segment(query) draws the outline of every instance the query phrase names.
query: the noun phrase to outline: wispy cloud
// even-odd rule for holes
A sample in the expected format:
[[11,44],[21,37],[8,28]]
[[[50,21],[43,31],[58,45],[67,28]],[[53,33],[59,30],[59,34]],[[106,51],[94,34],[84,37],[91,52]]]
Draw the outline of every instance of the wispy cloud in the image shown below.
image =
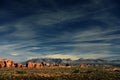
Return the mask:
[[[27,59],[33,57],[45,57],[43,56],[54,58],[69,58],[76,59],[80,57],[87,58],[95,58],[106,57],[116,55],[118,55],[118,49],[120,48],[119,44],[120,36],[119,32],[120,32],[120,26],[119,18],[114,14],[113,9],[117,8],[117,7],[114,2],[112,5],[112,0],[108,1],[100,0],[102,1],[91,0],[82,4],[81,5],[82,1],[80,3],[76,3],[76,5],[67,5],[63,4],[64,8],[62,8],[57,1],[51,1],[53,2],[46,0],[45,2],[48,2],[48,5],[51,5],[52,9],[52,11],[50,8],[39,5],[38,6],[39,1],[37,1],[31,0],[28,4],[28,2],[25,4],[21,4],[21,2],[15,1],[16,9],[12,10],[14,6],[10,6],[10,10],[9,10],[5,8],[5,10],[0,10],[0,15],[1,13],[0,19],[5,19],[5,21],[7,16],[11,15],[13,17],[7,17],[11,19],[11,21],[9,20],[4,24],[3,22],[0,26],[0,50],[1,48],[0,53],[3,58],[7,58],[7,57],[18,60],[18,61]],[[17,14],[21,11],[21,15]],[[39,0],[42,2],[44,2],[43,0]],[[25,16],[21,16],[23,13],[24,15]],[[9,3],[12,4],[12,2]],[[17,5],[22,5],[20,6]],[[32,5],[30,6],[27,5]],[[33,11],[30,10],[32,9]],[[24,10],[29,10],[27,11]],[[60,53],[58,54],[55,53]]]
[[20,54],[14,53],[9,55],[15,56],[18,56]]

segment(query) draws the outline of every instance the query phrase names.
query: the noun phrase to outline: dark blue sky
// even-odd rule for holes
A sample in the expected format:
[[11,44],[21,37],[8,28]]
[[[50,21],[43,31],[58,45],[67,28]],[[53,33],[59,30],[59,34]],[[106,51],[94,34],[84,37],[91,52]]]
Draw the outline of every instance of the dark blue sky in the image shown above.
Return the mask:
[[0,0],[0,58],[6,58],[13,59],[17,61],[22,61],[33,58],[42,58],[46,57],[53,58],[69,58],[73,59],[84,58],[93,58],[91,59],[100,58],[110,58],[110,59],[114,58],[116,59],[120,57],[120,0]]

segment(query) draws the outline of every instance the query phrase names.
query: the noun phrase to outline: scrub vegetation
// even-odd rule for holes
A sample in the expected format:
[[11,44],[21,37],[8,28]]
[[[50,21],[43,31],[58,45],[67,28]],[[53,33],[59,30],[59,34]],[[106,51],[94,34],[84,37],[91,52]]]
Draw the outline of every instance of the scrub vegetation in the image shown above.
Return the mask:
[[0,71],[0,80],[119,80],[120,78],[120,70],[113,70],[116,68],[112,67],[95,67],[81,68],[78,66],[74,66],[72,67],[46,67],[39,69],[31,68],[33,69],[28,69],[16,68],[12,69],[11,67],[11,69],[5,68],[1,68]]

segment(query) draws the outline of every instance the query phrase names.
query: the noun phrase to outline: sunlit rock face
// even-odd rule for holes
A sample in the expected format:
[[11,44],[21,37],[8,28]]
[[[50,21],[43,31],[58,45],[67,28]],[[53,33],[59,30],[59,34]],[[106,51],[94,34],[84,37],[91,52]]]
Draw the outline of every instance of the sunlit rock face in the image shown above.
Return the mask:
[[3,68],[4,67],[9,68],[13,68],[14,66],[14,61],[13,60],[5,59],[0,59],[0,67]]
[[14,64],[15,68],[23,68],[24,66],[25,65],[18,63],[16,63]]
[[26,65],[27,68],[34,68],[38,69],[42,67],[42,65],[43,64],[39,63],[27,62]]

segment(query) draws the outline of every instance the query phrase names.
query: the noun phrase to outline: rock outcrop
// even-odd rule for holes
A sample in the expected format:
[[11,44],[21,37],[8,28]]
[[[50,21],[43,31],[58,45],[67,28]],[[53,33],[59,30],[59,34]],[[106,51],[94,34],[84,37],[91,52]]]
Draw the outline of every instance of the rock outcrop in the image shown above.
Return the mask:
[[15,64],[15,68],[23,68],[23,65],[19,63],[15,63],[14,66]]
[[42,67],[43,65],[40,63],[27,62],[26,65],[27,68],[37,68],[38,69]]
[[26,65],[27,68],[33,68],[34,67],[34,63],[32,62],[27,62]]
[[5,66],[5,64],[4,60],[0,60],[0,68],[6,67]]
[[9,68],[13,68],[14,66],[14,61],[12,60],[4,59],[0,59],[0,68],[5,68],[3,67]]

